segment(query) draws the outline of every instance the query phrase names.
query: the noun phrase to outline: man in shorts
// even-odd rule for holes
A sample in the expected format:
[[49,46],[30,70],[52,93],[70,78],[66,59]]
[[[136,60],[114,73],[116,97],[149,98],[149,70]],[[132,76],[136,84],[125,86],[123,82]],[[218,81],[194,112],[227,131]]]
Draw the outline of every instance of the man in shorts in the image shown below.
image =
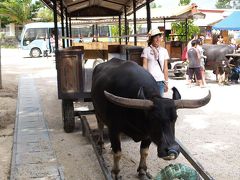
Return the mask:
[[197,40],[193,40],[191,43],[192,47],[189,49],[187,53],[188,53],[189,67],[189,85],[191,85],[194,74],[197,81],[197,84],[199,84],[201,88],[202,86],[203,88],[203,83],[202,78],[201,71],[200,54],[198,49],[197,48]]

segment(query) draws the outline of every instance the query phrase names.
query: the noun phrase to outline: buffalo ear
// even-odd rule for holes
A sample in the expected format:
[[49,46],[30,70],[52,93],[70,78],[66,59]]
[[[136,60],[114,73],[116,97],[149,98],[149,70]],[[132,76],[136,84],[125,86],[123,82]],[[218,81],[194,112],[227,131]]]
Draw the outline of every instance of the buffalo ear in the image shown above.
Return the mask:
[[176,87],[174,87],[172,88],[173,94],[172,99],[175,100],[181,99],[181,95],[180,94]]
[[138,90],[137,98],[140,99],[146,99],[144,94],[143,87],[139,87],[141,88]]

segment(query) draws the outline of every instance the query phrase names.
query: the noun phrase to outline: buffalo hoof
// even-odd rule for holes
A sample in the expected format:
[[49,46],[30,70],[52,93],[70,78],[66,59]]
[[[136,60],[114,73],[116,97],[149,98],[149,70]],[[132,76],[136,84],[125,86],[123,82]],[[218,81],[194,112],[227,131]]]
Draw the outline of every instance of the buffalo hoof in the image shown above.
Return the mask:
[[100,155],[101,155],[106,153],[106,151],[105,147],[103,143],[99,144],[98,145],[98,151]]
[[112,179],[115,180],[122,180],[122,176],[118,174],[118,175],[112,173]]
[[144,170],[142,169],[140,169],[138,175],[139,179],[142,180],[146,180],[153,179],[152,175]]

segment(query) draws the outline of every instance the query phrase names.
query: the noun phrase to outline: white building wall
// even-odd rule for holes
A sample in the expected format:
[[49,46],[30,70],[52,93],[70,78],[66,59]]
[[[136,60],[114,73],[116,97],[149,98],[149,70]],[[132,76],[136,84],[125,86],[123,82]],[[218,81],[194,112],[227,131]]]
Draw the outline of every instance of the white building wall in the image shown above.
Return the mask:
[[15,36],[15,24],[14,23],[10,23],[9,26],[9,32],[8,36]]

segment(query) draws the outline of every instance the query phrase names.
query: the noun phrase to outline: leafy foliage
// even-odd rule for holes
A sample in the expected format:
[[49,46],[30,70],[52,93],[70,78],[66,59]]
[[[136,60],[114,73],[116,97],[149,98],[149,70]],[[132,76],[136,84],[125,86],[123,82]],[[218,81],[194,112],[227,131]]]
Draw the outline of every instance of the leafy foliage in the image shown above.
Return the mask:
[[157,5],[155,2],[151,2],[150,4],[150,8],[161,8],[162,6],[161,5]]
[[179,2],[179,6],[180,4],[181,6],[190,4],[191,0],[180,0]]
[[39,9],[39,10],[36,16],[37,16],[38,19],[43,22],[49,22],[53,21],[53,13],[50,9],[46,8],[43,8]]
[[[178,40],[182,41],[186,41],[185,30],[186,32],[186,22],[175,22],[173,23],[172,24],[172,29],[175,34],[178,35]],[[197,26],[194,26],[193,24],[193,20],[188,20],[188,31],[187,36],[189,39],[192,35],[197,34],[199,34],[200,30],[201,29]]]
[[44,7],[43,3],[39,1],[35,1],[36,2],[34,4],[31,4],[30,9],[31,14],[30,12],[31,16],[30,14],[31,18],[30,16],[31,19],[36,18],[38,13],[41,8],[45,8]]
[[5,28],[7,24],[11,23],[10,18],[9,17],[1,16],[0,19],[1,23],[1,27],[0,28]]
[[[113,25],[112,27],[111,25],[111,30],[113,38],[114,37],[118,37],[119,35],[119,26],[117,25]],[[141,33],[142,26],[141,24],[137,24],[136,30],[137,28],[137,33]],[[125,35],[125,27],[123,24],[121,27],[121,32],[122,36]],[[130,36],[133,32],[133,31],[129,26],[128,28],[128,33]],[[114,41],[116,42],[119,40],[116,38],[114,38]]]
[[[44,5],[39,1],[34,1],[36,2],[32,4],[32,0],[0,0],[0,12],[2,25],[3,27],[7,24],[14,22],[14,23],[22,25],[32,21],[35,17],[36,19],[39,11],[39,9],[44,8]],[[50,13],[48,13],[45,12],[45,17]]]
[[230,0],[219,0],[217,1],[215,6],[217,7],[215,8],[224,9],[230,9],[231,7],[230,2],[232,1]]
[[231,9],[240,9],[240,0],[218,0],[215,6],[216,6],[216,8]]
[[0,15],[5,17],[9,17],[10,21],[19,24],[23,24],[27,22],[30,18],[30,8],[31,0],[11,0],[7,1],[1,2],[0,7]]
[[[119,35],[119,26],[118,25],[114,25],[112,26],[111,27],[112,37],[118,37]],[[121,27],[121,34],[123,35],[125,31],[125,27],[123,24]],[[114,41],[117,42],[118,40],[118,38],[114,38]]]

